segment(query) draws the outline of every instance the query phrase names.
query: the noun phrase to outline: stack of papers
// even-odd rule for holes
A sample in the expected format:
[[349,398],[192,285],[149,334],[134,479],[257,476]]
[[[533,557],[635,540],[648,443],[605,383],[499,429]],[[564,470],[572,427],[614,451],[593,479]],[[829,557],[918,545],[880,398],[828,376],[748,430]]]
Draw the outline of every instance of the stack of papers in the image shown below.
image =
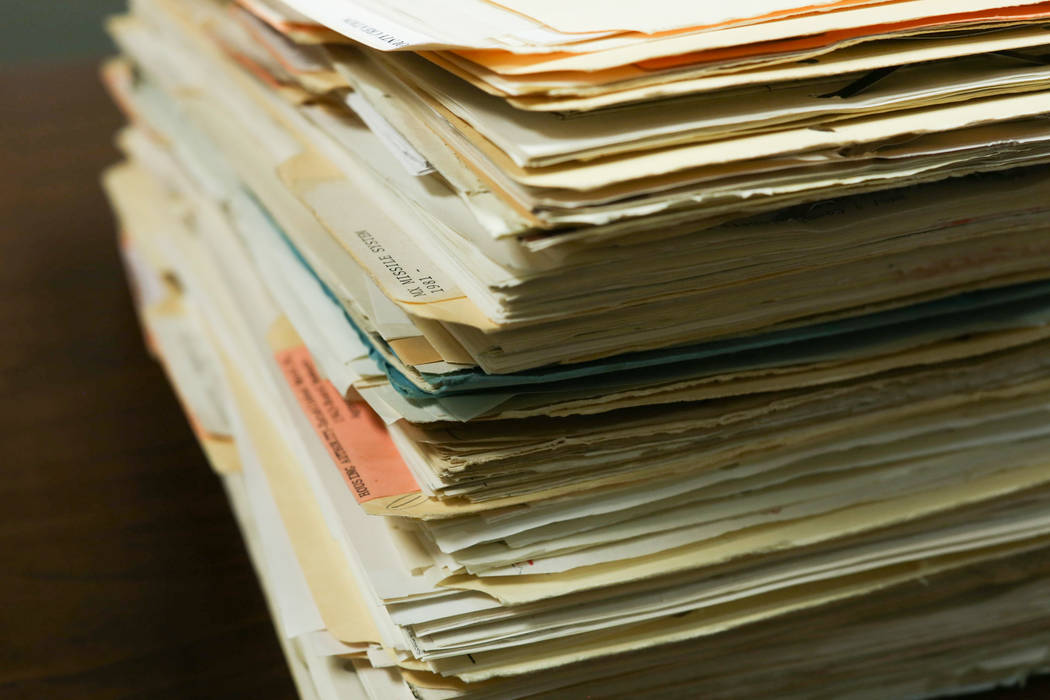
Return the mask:
[[108,26],[123,55],[106,64],[103,78],[130,122],[117,141],[128,159],[105,175],[148,344],[165,367],[207,455],[225,481],[303,697],[392,699],[922,697],[1012,683],[1050,667],[1050,243],[1044,230],[1050,210],[1050,3],[1013,0],[742,0],[716,7],[694,2],[265,0],[137,0]]

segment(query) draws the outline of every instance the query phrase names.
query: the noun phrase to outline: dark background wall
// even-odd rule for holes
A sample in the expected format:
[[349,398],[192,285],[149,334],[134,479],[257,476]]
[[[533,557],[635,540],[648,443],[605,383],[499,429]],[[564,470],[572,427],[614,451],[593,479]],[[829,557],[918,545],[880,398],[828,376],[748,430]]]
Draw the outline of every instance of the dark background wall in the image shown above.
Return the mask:
[[126,7],[126,0],[0,0],[0,68],[18,64],[80,60],[99,58],[111,52],[112,48],[102,29],[104,17],[121,11]]

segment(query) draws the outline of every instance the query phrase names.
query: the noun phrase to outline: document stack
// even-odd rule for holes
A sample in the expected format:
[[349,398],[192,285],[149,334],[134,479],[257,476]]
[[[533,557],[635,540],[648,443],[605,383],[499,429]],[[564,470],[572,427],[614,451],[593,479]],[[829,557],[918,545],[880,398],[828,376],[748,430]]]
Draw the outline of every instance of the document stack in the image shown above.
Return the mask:
[[137,0],[108,26],[123,55],[104,66],[104,80],[131,123],[117,138],[126,160],[105,175],[148,344],[166,369],[200,442],[229,492],[302,697],[332,699],[503,700],[523,698],[918,698],[1017,683],[1050,667],[1050,2],[1026,0],[782,0],[602,2],[595,0]]

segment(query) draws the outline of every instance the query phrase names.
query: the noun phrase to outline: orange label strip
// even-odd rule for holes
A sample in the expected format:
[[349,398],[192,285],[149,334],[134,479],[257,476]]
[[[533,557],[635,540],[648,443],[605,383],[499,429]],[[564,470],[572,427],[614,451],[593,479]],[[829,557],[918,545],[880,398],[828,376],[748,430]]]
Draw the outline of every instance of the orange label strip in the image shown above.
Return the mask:
[[348,404],[331,383],[320,376],[305,345],[275,353],[278,363],[291,390],[357,501],[361,503],[380,498],[418,492],[419,486],[395,447],[382,420],[363,402]]

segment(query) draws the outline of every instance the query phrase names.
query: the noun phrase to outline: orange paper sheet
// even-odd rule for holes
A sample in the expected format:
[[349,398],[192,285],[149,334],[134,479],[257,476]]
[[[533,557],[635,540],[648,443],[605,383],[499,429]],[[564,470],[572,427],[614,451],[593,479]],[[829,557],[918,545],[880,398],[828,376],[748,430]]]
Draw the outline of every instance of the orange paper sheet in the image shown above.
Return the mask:
[[981,12],[957,14],[889,24],[877,25],[753,45],[733,47],[657,58],[633,64],[645,70],[663,70],[696,64],[750,57],[787,53],[822,47],[828,47],[865,36],[881,36],[901,32],[913,33],[918,30],[931,30],[948,26],[965,30],[966,25],[1002,22],[1016,22],[1043,19],[1050,16],[1050,3],[1043,3],[1038,5]]
[[[756,15],[736,18],[714,23],[674,27],[666,30],[644,33],[649,37],[663,37],[700,31],[708,31],[749,24],[754,24],[792,17],[796,17],[851,8],[855,6],[887,4],[898,0],[839,0],[832,2],[797,6]],[[620,31],[622,35],[643,35],[637,29],[626,26],[618,27],[602,25],[600,20],[595,20],[599,23],[591,27],[559,28],[556,21],[549,22],[547,17],[530,15],[526,12],[515,7],[507,7],[512,11],[528,16],[535,21],[550,27],[565,34],[616,31]],[[508,6],[496,0],[493,4]]]
[[[814,34],[799,35],[776,40],[714,48],[693,52],[671,54],[623,64],[654,70],[739,58],[774,56],[843,43],[856,43],[866,37],[885,38],[896,31],[909,36],[924,31],[965,29],[969,26],[1001,23],[1006,26],[1027,21],[1036,21],[1050,17],[1050,1],[1014,7],[934,16],[891,23],[860,26]],[[578,53],[560,52],[541,54],[517,54],[500,50],[454,50],[455,54],[497,73],[520,75],[536,71],[549,73],[552,64],[584,55]],[[599,56],[607,52],[599,51],[591,55]],[[684,34],[688,32],[675,32],[671,34]],[[614,53],[622,49],[610,49]],[[783,19],[793,20],[794,16]]]

